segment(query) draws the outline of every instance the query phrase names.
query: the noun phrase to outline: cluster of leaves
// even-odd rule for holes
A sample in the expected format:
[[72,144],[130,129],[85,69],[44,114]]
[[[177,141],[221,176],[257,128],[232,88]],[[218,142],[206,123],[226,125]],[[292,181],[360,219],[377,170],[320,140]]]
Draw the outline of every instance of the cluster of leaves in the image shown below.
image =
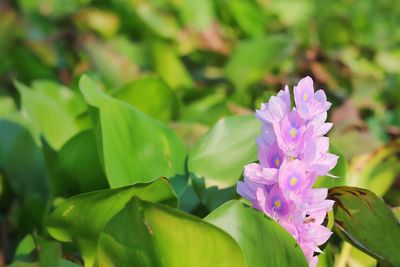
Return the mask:
[[381,197],[392,206],[400,206],[399,162],[400,110],[400,54],[399,1],[347,1],[177,0],[142,1],[138,0],[72,0],[67,4],[60,0],[3,0],[0,4],[0,156],[1,260],[15,266],[221,266],[307,266],[303,254],[292,237],[273,221],[239,201],[234,189],[244,165],[257,160],[257,148],[254,141],[261,127],[251,112],[286,83],[292,85],[301,77],[309,73],[325,89],[334,106],[331,120],[336,124],[331,134],[332,152],[341,156],[338,166],[332,172],[341,179],[320,177],[316,186],[332,188],[329,195],[337,203],[328,223],[336,232],[320,257],[320,266],[368,266],[400,266],[400,227],[398,221]]

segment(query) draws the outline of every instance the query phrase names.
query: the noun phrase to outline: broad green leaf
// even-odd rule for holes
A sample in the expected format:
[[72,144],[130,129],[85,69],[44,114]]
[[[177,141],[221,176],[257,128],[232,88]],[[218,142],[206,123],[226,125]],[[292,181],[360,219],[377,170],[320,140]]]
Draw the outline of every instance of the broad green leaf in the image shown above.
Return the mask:
[[184,22],[186,27],[193,28],[200,31],[205,30],[210,26],[214,19],[215,13],[214,15],[213,4],[211,0],[194,1],[188,0],[183,1],[175,1],[181,17]]
[[194,123],[186,122],[178,121],[180,122],[175,122],[170,125],[172,129],[173,129],[177,136],[183,140],[187,147],[191,148],[192,147],[196,144],[201,137],[205,135],[209,128],[205,125],[198,123]]
[[0,120],[0,167],[3,175],[14,192],[22,199],[27,200],[30,198],[37,198],[45,200],[49,197],[49,187],[47,174],[45,168],[44,159],[42,153],[35,143],[30,134],[26,129],[21,126],[11,122],[3,120]]
[[289,55],[291,51],[291,40],[279,35],[268,35],[268,37],[261,37],[250,40],[241,41],[233,52],[225,68],[225,72],[228,79],[231,80],[238,90],[243,90],[248,86],[260,80],[271,70],[279,65],[279,63]]
[[30,234],[28,234],[20,241],[15,251],[14,260],[15,261],[19,260],[23,260],[25,258],[35,249],[35,242],[32,235]]
[[64,259],[59,259],[58,267],[79,267],[82,265],[79,265],[70,261],[68,261]]
[[65,5],[65,2],[62,0],[32,0],[28,1],[20,0],[18,2],[21,7],[25,12],[30,13],[38,13],[47,17],[53,18],[59,18],[67,16],[73,14],[77,10],[83,6],[91,2],[91,0],[73,0],[69,1],[68,5]]
[[132,105],[139,110],[153,117],[166,122],[177,117],[178,109],[178,101],[176,96],[172,90],[160,79],[155,76],[144,76],[126,85],[115,93],[115,97]]
[[[66,260],[61,258],[61,244],[55,241],[48,240],[36,234],[32,235],[27,235],[20,243],[17,248],[14,259],[13,264],[8,265],[14,267],[21,266],[37,266],[66,267],[76,267],[80,265],[78,265]],[[37,260],[39,262],[33,262]]]
[[146,202],[134,197],[114,218],[109,221],[100,236],[98,250],[100,266],[135,266],[158,267],[181,266],[201,267],[206,266],[232,267],[233,266],[242,267],[246,266],[242,252],[236,242],[226,233],[214,226],[196,217],[166,206]]
[[[14,46],[14,48],[11,55],[13,60],[14,71],[16,71],[20,80],[26,81],[37,79],[52,79],[56,80],[54,69],[42,60],[29,49],[23,46]],[[10,55],[7,56],[10,57]]]
[[145,42],[132,42],[128,36],[119,35],[109,40],[108,44],[110,45],[117,51],[122,55],[129,59],[133,62],[138,65],[140,69],[146,69],[150,67],[150,63],[151,59],[149,56],[149,48]]
[[86,111],[86,106],[85,102],[82,97],[83,96],[78,95],[68,88],[53,81],[49,80],[34,80],[31,85],[33,90],[49,97],[54,101],[61,107],[67,111],[75,117],[79,116],[82,113]]
[[190,173],[198,178],[205,178],[206,186],[216,185],[220,188],[225,188],[234,185],[241,175],[244,165],[253,161],[257,160],[257,148],[255,140],[260,131],[260,125],[257,119],[252,115],[246,116],[236,116],[228,117],[219,121],[192,149],[189,155],[188,166]]
[[395,266],[400,266],[400,255],[398,252],[400,245],[400,224],[393,213],[382,199],[369,190],[353,187],[336,187],[329,190],[328,198],[335,201],[334,211],[335,215],[335,231],[341,235],[346,240],[356,247],[375,258],[379,260]]
[[236,197],[236,185],[221,189],[215,186],[206,187],[206,182],[204,178],[190,177],[195,191],[202,204],[206,207],[208,211],[207,214],[215,209],[224,203]]
[[309,266],[305,257],[300,247],[289,233],[277,223],[254,209],[236,200],[232,200],[224,204],[215,210],[204,219],[206,221],[215,225],[228,233],[237,241],[243,252],[248,266],[254,267],[275,266]]
[[[280,1],[267,1],[261,3],[265,3],[265,9],[273,14],[276,14],[281,22],[290,27],[298,25],[303,25],[304,22],[308,22],[310,17],[314,14],[312,14],[315,8],[313,2],[308,1],[304,0],[293,1],[289,0],[284,0]],[[308,37],[302,36],[303,40]]]
[[171,88],[176,89],[185,89],[193,87],[193,81],[189,73],[181,60],[178,56],[176,50],[175,52],[175,47],[164,41],[160,41],[154,40],[150,43],[151,47],[151,52],[153,61],[154,69],[160,76]]
[[377,261],[376,259],[361,251],[353,246],[352,245],[349,253],[349,257],[352,262],[355,262],[359,264],[359,266],[372,267],[376,267],[377,265]]
[[98,39],[92,38],[86,38],[83,43],[84,49],[93,68],[96,72],[95,73],[102,78],[106,85],[112,88],[118,88],[131,81],[139,75],[139,68],[135,62],[118,50],[118,48],[112,45],[112,43],[103,42]]
[[34,236],[34,238],[38,252],[38,256],[39,260],[41,266],[52,266],[56,267],[59,266],[59,260],[61,257],[61,244],[55,241],[50,241],[43,238],[39,236]]
[[[50,266],[48,265],[44,265],[39,262],[23,261],[16,261],[9,265],[6,265],[6,267],[39,267]],[[50,265],[53,267],[79,267],[82,265],[79,265],[70,261],[64,260],[66,259],[59,258],[56,265]]]
[[400,71],[400,49],[395,49],[397,50],[379,51],[375,57],[375,61],[386,71],[390,73],[397,73],[397,75]]
[[266,17],[265,17],[262,9],[255,3],[251,1],[243,0],[235,0],[227,2],[227,7],[242,30],[247,34],[251,36],[256,37],[261,36],[265,34],[266,22]]
[[183,108],[182,114],[180,118],[181,121],[202,123],[211,126],[216,123],[220,119],[232,115],[232,113],[229,109],[227,104],[225,91],[217,90],[215,92],[204,97],[192,103],[185,105]]
[[179,205],[180,203],[179,209],[186,212],[190,213],[194,215],[198,215],[193,211],[200,205],[200,201],[192,185],[189,185],[185,190],[181,196],[179,200]]
[[314,188],[330,188],[338,186],[342,186],[346,184],[347,175],[348,169],[348,164],[346,159],[339,149],[334,146],[330,145],[330,153],[332,153],[338,156],[339,156],[339,158],[337,162],[337,164],[329,173],[338,177],[339,178],[334,178],[327,176],[318,177],[318,178],[315,184],[314,183]]
[[0,117],[3,118],[9,116],[7,115],[13,114],[16,110],[16,106],[15,102],[12,97],[8,96],[5,96],[1,95],[0,98],[0,107],[1,105],[0,113]]
[[63,242],[72,242],[76,243],[85,261],[85,266],[93,266],[96,260],[96,248],[99,235],[108,221],[123,208],[128,201],[134,196],[148,201],[165,203],[173,206],[177,206],[177,199],[171,187],[165,179],[160,179],[150,184],[138,184],[115,189],[103,190],[79,195],[71,198],[57,206],[54,212],[48,217],[46,225],[48,231],[53,238]]
[[164,176],[172,179],[173,184],[179,181],[186,181],[185,169],[186,149],[181,140],[174,134],[172,130],[158,121],[139,111],[132,106],[128,104],[113,98],[99,91],[96,85],[86,76],[82,76],[80,83],[80,87],[88,103],[92,108],[93,119],[95,127],[97,141],[109,184],[113,188],[139,182],[148,182],[153,180],[158,177]]
[[30,262],[16,261],[9,265],[6,265],[6,267],[41,267],[40,264],[41,263],[35,262]]
[[96,144],[95,136],[92,130],[87,130],[77,134],[65,143],[62,147],[59,152],[48,151],[52,149],[44,145],[44,149],[47,161],[48,167],[51,172],[53,189],[57,196],[70,196],[74,194],[87,192],[107,188],[108,186],[106,178],[102,168]]
[[317,267],[334,267],[334,255],[332,251],[331,245],[328,244],[323,251],[323,253],[319,254],[318,259],[318,263]]
[[[9,54],[15,39],[18,35],[18,30],[15,30],[19,28],[18,23],[18,18],[17,13],[15,10],[6,8],[2,10],[2,15],[0,19],[0,59],[3,63],[4,65],[4,60]],[[1,72],[1,67],[0,70]]]
[[383,147],[372,153],[360,156],[357,158],[353,159],[349,173],[348,185],[365,188],[372,191],[379,196],[383,196],[394,182],[400,170],[400,162],[397,155],[400,150],[400,143],[396,142],[393,142],[388,145]]
[[396,207],[395,206],[392,210],[394,214],[395,214],[398,219],[399,222],[400,220],[400,206]]
[[94,31],[101,35],[102,37],[107,38],[111,37],[118,31],[120,22],[117,14],[111,11],[94,8],[83,8],[74,16],[73,21],[81,30],[85,30],[89,29]]
[[[176,38],[179,32],[178,19],[168,12],[164,12],[166,1],[140,1],[120,0],[116,0],[112,3],[120,10],[119,15],[124,17],[126,21],[125,22],[132,30],[136,30],[140,29],[142,34],[146,36],[155,36],[163,38],[163,39]],[[161,3],[164,2],[164,5]]]
[[[27,113],[30,118],[37,126],[51,146],[55,149],[59,149],[66,141],[80,130],[80,126],[76,120],[73,113],[68,105],[73,97],[72,93],[69,89],[59,86],[60,87],[53,86],[40,89],[36,88],[33,90],[18,82],[14,83],[21,95],[22,101],[22,107]],[[66,105],[61,104],[65,101],[59,99],[63,96],[65,99]],[[38,87],[42,84],[38,83],[35,87]]]

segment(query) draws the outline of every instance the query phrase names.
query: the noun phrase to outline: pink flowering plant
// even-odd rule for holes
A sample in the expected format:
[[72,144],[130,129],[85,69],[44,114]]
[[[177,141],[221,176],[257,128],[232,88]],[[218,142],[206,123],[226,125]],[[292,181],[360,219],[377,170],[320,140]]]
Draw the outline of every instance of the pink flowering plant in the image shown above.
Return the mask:
[[[84,114],[91,123],[67,140],[62,132],[61,138],[54,138],[53,131],[42,131],[40,149],[27,130],[11,122],[0,121],[0,157],[0,175],[18,188],[22,172],[26,174],[29,187],[22,187],[27,193],[40,184],[37,169],[30,168],[40,164],[51,177],[47,201],[42,214],[46,218],[42,227],[27,233],[16,249],[15,267],[21,262],[36,266],[51,267],[64,265],[92,267],[102,266],[175,267],[303,267],[330,266],[337,257],[343,265],[352,245],[375,259],[382,266],[400,267],[400,224],[383,199],[373,191],[382,168],[385,178],[389,173],[386,166],[397,162],[392,156],[400,148],[377,152],[385,165],[358,167],[363,173],[370,170],[375,176],[370,190],[346,185],[348,176],[347,162],[338,147],[331,145],[327,134],[334,125],[326,120],[331,104],[323,90],[314,90],[313,80],[309,77],[302,78],[291,93],[288,86],[272,97],[253,114],[231,116],[220,120],[189,148],[171,128],[127,102],[108,93],[96,81],[85,75],[80,79],[81,100],[87,104]],[[22,105],[31,116],[36,116],[46,102],[50,99],[44,92],[53,92],[51,87],[39,92],[17,82],[22,98]],[[35,210],[39,204],[36,197],[44,191],[37,190],[23,202],[22,211]],[[143,79],[136,88],[140,88],[144,84],[166,86],[161,81],[152,77]],[[12,152],[16,149],[21,149],[32,156],[16,157]],[[59,113],[49,111],[45,113],[55,122]],[[59,106],[58,98],[45,107],[51,109]],[[5,202],[11,211],[20,208]],[[335,135],[331,135],[332,143],[336,143]],[[3,228],[9,224],[5,219]],[[8,196],[2,195],[4,202]]]
[[327,199],[328,188],[312,188],[318,176],[329,175],[329,171],[335,167],[338,159],[337,155],[329,153],[329,138],[324,135],[332,128],[332,123],[326,123],[327,112],[331,105],[327,100],[325,92],[321,90],[314,92],[313,81],[310,77],[304,77],[294,88],[294,107],[292,107],[290,93],[288,85],[275,96],[271,97],[267,103],[263,103],[260,109],[256,111],[256,116],[262,123],[261,134],[257,139],[259,163],[252,163],[244,166],[244,181],[237,184],[237,192],[252,202],[253,207],[263,212],[283,226],[295,239],[302,249],[310,265],[316,266],[319,258],[313,255],[322,252],[318,246],[322,245],[328,240],[332,233],[323,223],[327,213],[332,209],[334,201]]

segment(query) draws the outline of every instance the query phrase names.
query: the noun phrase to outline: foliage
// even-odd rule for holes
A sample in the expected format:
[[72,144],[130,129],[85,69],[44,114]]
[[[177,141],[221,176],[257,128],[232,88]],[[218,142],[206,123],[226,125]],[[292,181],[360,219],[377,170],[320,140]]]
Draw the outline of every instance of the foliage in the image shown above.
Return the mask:
[[337,201],[333,212],[325,221],[335,232],[320,257],[320,266],[400,266],[398,251],[400,236],[399,214],[400,198],[399,154],[400,148],[400,1],[345,1],[181,0],[130,1],[75,0],[66,2],[59,0],[3,0],[0,4],[0,223],[1,230],[0,262],[15,266],[225,266],[296,266],[304,265],[304,257],[292,238],[276,223],[250,207],[235,192],[235,185],[242,177],[243,166],[257,160],[256,138],[260,126],[253,116],[253,110],[287,84],[291,85],[306,75],[312,76],[320,88],[324,88],[332,105],[328,120],[335,123],[330,136],[332,153],[340,155],[339,164],[330,172],[340,178],[319,177],[315,187],[330,187],[330,197]]

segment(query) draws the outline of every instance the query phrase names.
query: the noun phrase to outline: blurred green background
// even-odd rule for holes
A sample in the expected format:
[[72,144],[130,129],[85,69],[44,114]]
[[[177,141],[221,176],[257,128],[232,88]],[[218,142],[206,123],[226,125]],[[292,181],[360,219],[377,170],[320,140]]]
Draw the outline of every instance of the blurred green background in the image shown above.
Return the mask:
[[[102,86],[103,90],[170,126],[189,148],[220,119],[232,115],[250,114],[286,84],[292,87],[301,78],[307,75],[313,77],[317,87],[325,89],[333,105],[329,115],[335,126],[330,135],[332,144],[338,149],[348,163],[346,184],[367,188],[382,196],[391,207],[400,206],[400,138],[400,1],[392,0],[292,1],[246,0],[0,0],[0,124],[1,210],[2,262],[10,262],[16,246],[24,235],[40,226],[42,207],[42,201],[50,196],[56,203],[58,198],[107,187],[103,172],[103,184],[76,184],[57,195],[47,182],[49,160],[72,136],[90,127],[85,104],[78,88],[79,77],[86,72]],[[341,266],[376,266],[373,259],[345,245],[342,251],[334,251]],[[217,206],[221,200],[208,205],[189,197],[190,201],[181,203],[183,209],[202,217]],[[2,178],[10,174],[14,175],[11,181]],[[219,194],[233,194],[229,188]],[[35,94],[27,86],[35,88]]]

